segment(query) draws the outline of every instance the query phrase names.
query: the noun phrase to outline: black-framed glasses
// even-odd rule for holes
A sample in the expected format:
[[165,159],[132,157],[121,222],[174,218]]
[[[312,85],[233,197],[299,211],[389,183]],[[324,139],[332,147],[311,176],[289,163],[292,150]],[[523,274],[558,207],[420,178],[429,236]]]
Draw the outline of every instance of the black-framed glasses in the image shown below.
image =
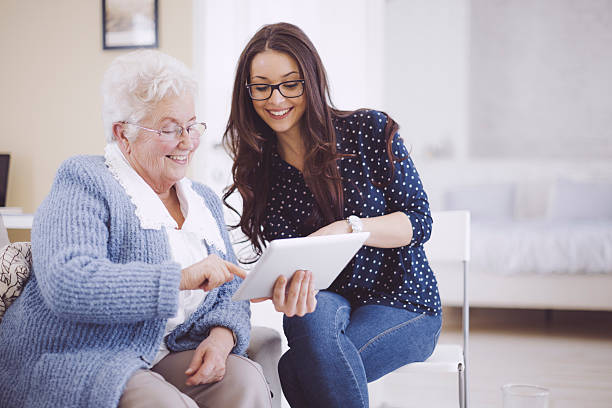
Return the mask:
[[292,80],[283,82],[273,85],[272,84],[256,83],[246,84],[251,99],[256,100],[266,100],[270,98],[274,90],[278,90],[281,95],[286,98],[295,98],[301,96],[304,91],[304,86],[305,80],[299,79],[301,80]]
[[191,139],[199,139],[207,128],[206,122],[197,122],[185,127],[177,125],[177,126],[171,129],[154,129],[148,128],[138,124],[125,121],[121,121],[117,123],[120,123],[135,126],[141,129],[153,132],[159,135],[160,139],[168,141],[173,140],[178,140],[184,132],[185,130],[187,134]]

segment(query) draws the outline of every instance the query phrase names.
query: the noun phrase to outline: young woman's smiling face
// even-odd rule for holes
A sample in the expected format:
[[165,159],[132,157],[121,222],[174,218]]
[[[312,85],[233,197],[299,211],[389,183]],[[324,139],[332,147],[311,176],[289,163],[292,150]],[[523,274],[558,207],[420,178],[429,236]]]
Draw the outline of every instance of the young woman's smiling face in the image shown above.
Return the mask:
[[[290,98],[284,97],[277,88],[267,100],[252,100],[255,111],[275,133],[291,137],[300,137],[300,122],[306,107],[306,98],[304,94],[298,97]],[[288,81],[303,79],[297,62],[294,58],[287,54],[272,50],[266,50],[259,53],[253,58],[250,69],[249,84],[267,84],[274,85]]]

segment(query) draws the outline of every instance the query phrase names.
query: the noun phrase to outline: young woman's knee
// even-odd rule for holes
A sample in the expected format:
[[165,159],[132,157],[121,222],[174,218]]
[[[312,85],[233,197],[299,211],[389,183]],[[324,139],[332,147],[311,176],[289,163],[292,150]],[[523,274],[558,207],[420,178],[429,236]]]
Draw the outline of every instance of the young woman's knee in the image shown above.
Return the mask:
[[317,296],[317,307],[315,311],[302,317],[284,317],[283,322],[284,331],[290,344],[301,339],[317,343],[323,341],[328,338],[333,339],[337,333],[345,328],[348,323],[350,315],[350,305],[346,299],[339,295],[332,292],[322,291]]

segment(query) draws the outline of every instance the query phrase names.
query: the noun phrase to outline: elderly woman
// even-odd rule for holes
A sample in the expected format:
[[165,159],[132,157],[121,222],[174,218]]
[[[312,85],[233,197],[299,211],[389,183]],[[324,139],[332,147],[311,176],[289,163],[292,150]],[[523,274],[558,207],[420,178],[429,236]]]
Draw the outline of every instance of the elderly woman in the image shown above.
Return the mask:
[[106,72],[102,88],[104,99],[103,116],[107,141],[104,157],[78,155],[61,164],[50,192],[37,211],[32,231],[33,273],[22,294],[8,310],[0,326],[0,407],[195,407],[199,406],[244,407],[271,406],[270,393],[259,366],[244,356],[249,340],[249,303],[229,300],[245,273],[234,264],[235,258],[225,227],[220,201],[209,188],[185,178],[186,169],[206,127],[194,114],[195,83],[188,69],[178,60],[156,51],[137,51],[117,58]]

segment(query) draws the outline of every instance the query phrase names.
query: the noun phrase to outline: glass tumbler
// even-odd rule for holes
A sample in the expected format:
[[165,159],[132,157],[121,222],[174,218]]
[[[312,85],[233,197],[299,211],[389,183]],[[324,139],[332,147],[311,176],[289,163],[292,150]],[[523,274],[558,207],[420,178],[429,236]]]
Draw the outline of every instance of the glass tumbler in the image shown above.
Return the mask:
[[549,408],[549,398],[550,392],[547,388],[535,385],[519,384],[507,384],[502,386],[503,404],[503,408]]

